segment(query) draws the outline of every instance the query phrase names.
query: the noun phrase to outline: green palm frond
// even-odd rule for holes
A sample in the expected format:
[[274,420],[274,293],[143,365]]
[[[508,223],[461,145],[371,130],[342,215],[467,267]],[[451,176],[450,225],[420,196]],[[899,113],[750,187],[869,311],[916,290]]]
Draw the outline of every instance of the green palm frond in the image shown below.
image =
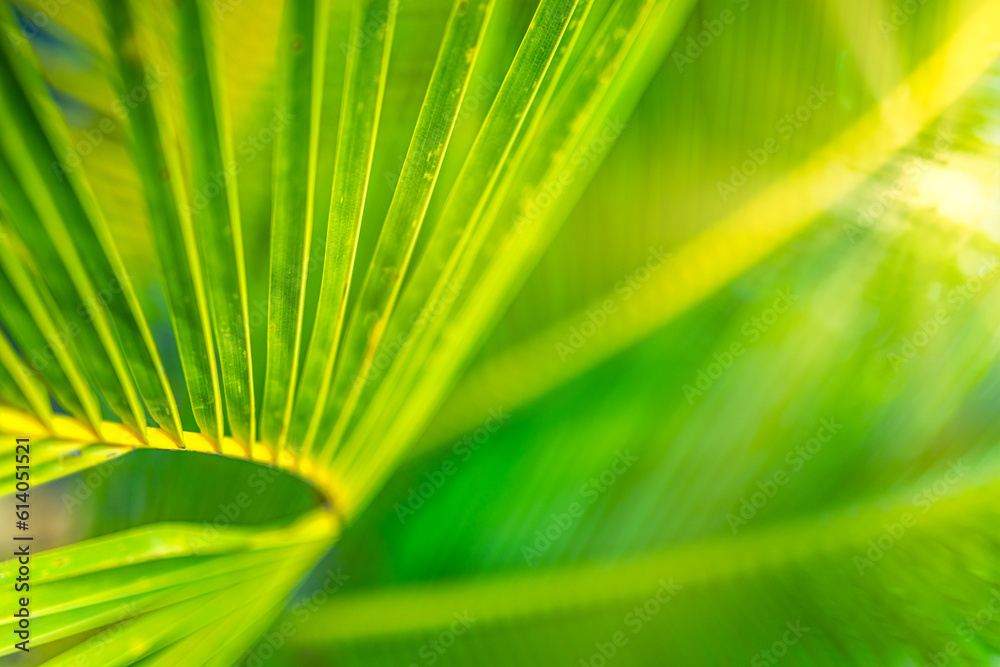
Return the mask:
[[[1000,582],[996,558],[998,348],[1000,2],[989,0],[754,2],[747,0],[284,0],[81,0],[67,4],[17,0],[0,5],[0,454],[0,493],[17,494],[15,438],[30,438],[33,524],[52,523],[32,556],[32,652],[25,663],[13,643],[0,646],[10,664],[195,665],[261,664],[644,665],[813,664],[984,664],[1000,654],[1000,626],[976,620]],[[18,560],[0,563],[0,588],[14,596]]]

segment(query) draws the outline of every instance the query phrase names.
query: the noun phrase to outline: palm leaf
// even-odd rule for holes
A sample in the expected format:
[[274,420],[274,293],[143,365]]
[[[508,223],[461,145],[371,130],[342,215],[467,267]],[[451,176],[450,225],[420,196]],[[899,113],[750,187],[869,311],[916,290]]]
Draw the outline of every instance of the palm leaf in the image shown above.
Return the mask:
[[283,111],[291,117],[288,128],[277,135],[274,163],[274,189],[270,247],[270,275],[268,309],[268,358],[261,421],[261,437],[275,444],[279,453],[287,435],[298,371],[305,288],[313,214],[318,144],[318,129],[329,15],[328,2],[314,3],[288,3],[285,8],[279,43],[280,65],[278,102]]
[[[749,3],[742,0],[312,1],[17,2],[1,7],[0,87],[0,492],[18,493],[16,438],[31,439],[33,656],[57,664],[364,664],[663,664],[764,664],[787,653],[798,664],[984,663],[995,658],[1000,640],[993,626],[971,625],[996,585],[997,304],[995,185],[1000,2],[927,0],[912,12],[888,2]],[[18,560],[0,563],[0,586],[13,596]],[[52,505],[68,520],[48,522]]]
[[[398,2],[367,2],[356,5],[349,36],[345,80],[341,104],[336,164],[335,162],[322,282],[313,335],[310,340],[301,383],[294,405],[295,412],[291,439],[294,446],[308,453],[314,443],[323,407],[326,403],[342,330],[370,171],[381,107]],[[385,23],[372,37],[365,33],[366,26],[377,25],[384,17]]]

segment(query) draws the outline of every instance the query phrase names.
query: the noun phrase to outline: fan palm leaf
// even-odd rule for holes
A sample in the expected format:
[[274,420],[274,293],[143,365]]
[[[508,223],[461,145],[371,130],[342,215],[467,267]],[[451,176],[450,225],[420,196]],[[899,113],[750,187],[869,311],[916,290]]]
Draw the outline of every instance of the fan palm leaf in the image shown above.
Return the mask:
[[[996,659],[1000,637],[990,604],[1000,581],[996,560],[998,346],[996,177],[1000,3],[992,1],[754,3],[749,0],[436,0],[17,2],[0,6],[0,460],[0,492],[17,494],[16,438],[30,438],[33,526],[53,502],[67,519],[38,539],[31,564],[32,662],[115,665],[334,664],[773,664],[782,658],[801,664],[981,664]],[[0,587],[14,596],[18,560],[0,563]]]

